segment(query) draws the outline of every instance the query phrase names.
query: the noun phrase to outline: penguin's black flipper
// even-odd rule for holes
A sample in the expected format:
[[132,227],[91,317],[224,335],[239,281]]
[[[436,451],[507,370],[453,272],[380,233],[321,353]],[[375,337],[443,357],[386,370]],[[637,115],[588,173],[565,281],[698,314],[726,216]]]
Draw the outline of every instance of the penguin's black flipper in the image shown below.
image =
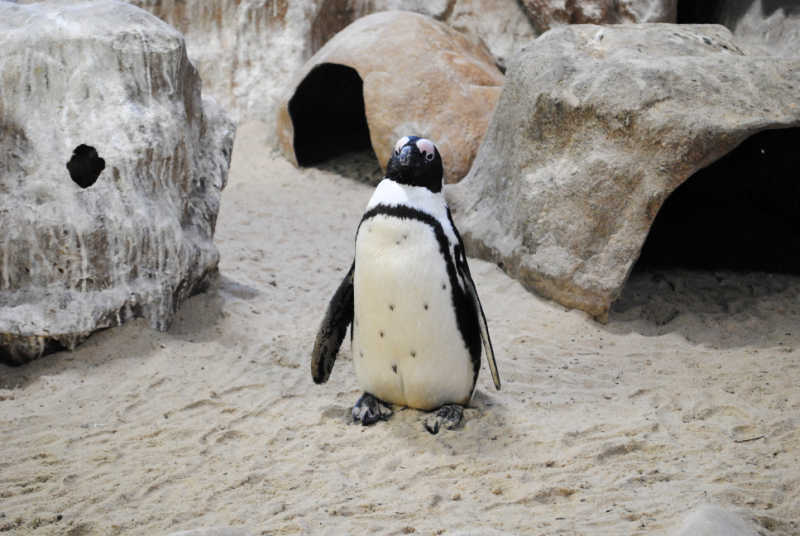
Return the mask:
[[340,347],[346,333],[348,325],[352,322],[354,314],[354,302],[353,279],[355,262],[350,269],[329,303],[325,316],[320,326],[312,352],[311,371],[314,382],[318,384],[326,382],[330,375]]
[[454,224],[450,210],[447,208],[447,215],[458,241],[458,247],[456,247],[455,256],[456,267],[463,282],[466,290],[474,305],[477,312],[480,334],[487,360],[496,390],[500,390],[501,384],[487,323],[477,291],[471,276],[465,253],[464,246],[460,234]]
[[462,249],[461,254],[461,260],[457,259],[456,264],[466,288],[468,294],[472,299],[478,314],[478,321],[480,329],[480,333],[487,360],[494,384],[498,391],[501,387],[501,383],[486,320],[478,294],[471,276],[467,262]]

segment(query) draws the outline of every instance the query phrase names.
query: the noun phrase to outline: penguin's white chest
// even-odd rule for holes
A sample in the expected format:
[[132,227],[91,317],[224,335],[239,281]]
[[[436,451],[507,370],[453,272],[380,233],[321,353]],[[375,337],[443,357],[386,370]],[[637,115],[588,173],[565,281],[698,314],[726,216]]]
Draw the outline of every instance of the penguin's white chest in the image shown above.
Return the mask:
[[474,371],[468,350],[458,329],[448,268],[432,227],[422,221],[379,214],[363,221],[357,235],[354,282],[353,358],[357,377],[363,390],[387,402],[427,410],[449,403],[465,404],[469,402],[474,384]]

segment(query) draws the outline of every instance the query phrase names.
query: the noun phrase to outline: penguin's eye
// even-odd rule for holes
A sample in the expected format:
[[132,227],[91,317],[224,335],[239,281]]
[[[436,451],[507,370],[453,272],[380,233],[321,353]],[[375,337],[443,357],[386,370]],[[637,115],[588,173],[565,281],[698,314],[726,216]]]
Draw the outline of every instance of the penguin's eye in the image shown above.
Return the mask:
[[436,153],[435,145],[429,139],[421,138],[416,141],[417,148],[425,157],[426,161],[431,162],[435,157],[435,151]]

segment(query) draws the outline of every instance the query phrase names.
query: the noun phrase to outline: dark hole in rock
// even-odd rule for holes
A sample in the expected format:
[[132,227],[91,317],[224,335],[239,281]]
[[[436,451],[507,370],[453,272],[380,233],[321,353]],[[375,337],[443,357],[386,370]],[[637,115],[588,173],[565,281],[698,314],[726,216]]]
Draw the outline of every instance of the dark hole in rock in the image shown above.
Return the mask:
[[[733,30],[737,23],[752,6],[754,0],[681,0],[677,7],[677,22],[683,24],[722,24]],[[800,4],[795,0],[761,0],[761,13],[766,19],[779,9],[783,10],[787,15],[792,16],[800,13]]]
[[637,264],[637,268],[676,268],[800,274],[800,190],[800,150],[800,128],[763,131],[750,137],[722,158],[696,173],[675,190],[662,206],[651,228]]
[[294,149],[299,166],[314,165],[344,153],[368,151],[372,152],[363,99],[363,82],[358,74],[353,68],[338,64],[323,63],[314,68],[299,85],[288,106],[294,129]]
[[725,0],[706,0],[699,2],[695,0],[683,0],[678,2],[677,11],[677,22],[681,24],[722,24],[721,20],[722,10]]
[[72,156],[66,166],[73,181],[82,188],[87,188],[93,185],[105,167],[105,163],[104,159],[100,158],[95,148],[84,144],[81,144],[74,149]]
[[609,328],[612,332],[625,333],[634,331],[650,337],[677,332],[691,342],[717,348],[755,345],[773,348],[776,344],[794,348],[800,344],[800,333],[795,328],[800,322],[800,239],[796,235],[800,217],[800,178],[797,174],[800,156],[796,149],[800,140],[800,128],[761,132],[749,138],[728,154],[691,176],[667,198],[654,222],[633,272],[611,310]]

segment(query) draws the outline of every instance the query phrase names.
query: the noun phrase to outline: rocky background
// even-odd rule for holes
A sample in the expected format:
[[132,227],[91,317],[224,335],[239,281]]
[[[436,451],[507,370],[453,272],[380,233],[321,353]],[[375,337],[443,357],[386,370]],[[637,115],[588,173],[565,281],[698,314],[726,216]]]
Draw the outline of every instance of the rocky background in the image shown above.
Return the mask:
[[[61,348],[75,349],[19,367],[0,366],[0,532],[15,534],[219,534],[360,532],[487,534],[558,533],[795,535],[800,517],[798,359],[798,153],[800,111],[799,9],[789,0],[682,1],[590,0],[582,1],[181,0],[0,2],[0,327],[3,362],[14,366]],[[448,197],[472,255],[474,271],[496,345],[505,390],[495,394],[483,374],[463,429],[449,436],[426,436],[417,411],[399,411],[389,424],[369,429],[347,426],[348,408],[358,395],[345,348],[329,385],[311,390],[307,354],[328,297],[352,257],[352,233],[391,143],[401,126],[435,138],[448,154]],[[338,114],[318,115],[316,105],[331,95],[344,96]],[[347,124],[348,141],[325,154],[337,137],[332,125]],[[79,347],[90,333],[130,320],[126,326],[97,335]],[[240,130],[233,156],[234,119]]]
[[[535,292],[605,321],[650,236],[646,260],[685,265],[688,261],[663,252],[656,240],[675,246],[672,208],[660,218],[657,233],[649,234],[662,205],[682,183],[756,133],[774,129],[758,167],[786,171],[798,120],[797,44],[800,30],[800,10],[791,2],[752,0],[695,2],[671,0],[503,1],[392,2],[335,0],[282,3],[277,1],[220,3],[152,1],[139,4],[186,32],[190,56],[195,58],[209,91],[225,103],[235,117],[259,119],[276,128],[276,142],[289,160],[299,162],[293,143],[336,126],[321,145],[338,153],[372,148],[383,167],[393,140],[409,129],[441,143],[448,182],[459,182],[472,167],[469,181],[447,193],[455,209],[464,213],[466,241],[473,253],[497,263]],[[424,69],[392,58],[420,57],[423,52],[392,54],[427,39],[389,28],[383,49],[367,42],[350,23],[364,15],[392,9],[409,10],[442,22],[490,54],[500,73],[484,65],[467,75],[448,58]],[[797,222],[793,210],[783,200],[795,194],[795,187],[783,184],[767,195],[751,187],[736,187],[732,198],[762,198],[761,207],[751,228],[728,228],[729,234],[769,238],[772,249],[785,249],[784,259],[767,258],[761,267],[792,271],[790,258],[800,252],[796,240],[785,233]],[[345,80],[315,68],[327,62],[355,69],[364,84],[356,104],[341,103],[342,117],[356,117],[356,124],[340,133],[344,119],[318,116],[313,100],[335,88],[342,95]],[[726,214],[750,209],[728,199],[702,209],[709,217],[694,224],[702,229]],[[750,237],[744,247],[727,241],[717,257],[730,257],[729,250],[742,249],[740,258],[765,257],[765,241]],[[628,31],[595,27],[573,32],[558,29],[574,24],[616,24],[679,23],[676,27],[652,25]],[[725,231],[699,236],[688,249],[698,253]],[[502,81],[501,71],[511,80],[487,130]],[[291,118],[291,100],[312,119]],[[338,149],[334,139],[363,140]],[[437,40],[437,50],[465,47]],[[725,27],[689,29],[689,24],[718,24]],[[742,262],[728,259],[720,264],[736,269]],[[478,143],[489,133],[474,167]],[[424,80],[424,92],[407,81]],[[766,225],[764,214],[781,214]],[[547,40],[533,40],[551,29]]]

